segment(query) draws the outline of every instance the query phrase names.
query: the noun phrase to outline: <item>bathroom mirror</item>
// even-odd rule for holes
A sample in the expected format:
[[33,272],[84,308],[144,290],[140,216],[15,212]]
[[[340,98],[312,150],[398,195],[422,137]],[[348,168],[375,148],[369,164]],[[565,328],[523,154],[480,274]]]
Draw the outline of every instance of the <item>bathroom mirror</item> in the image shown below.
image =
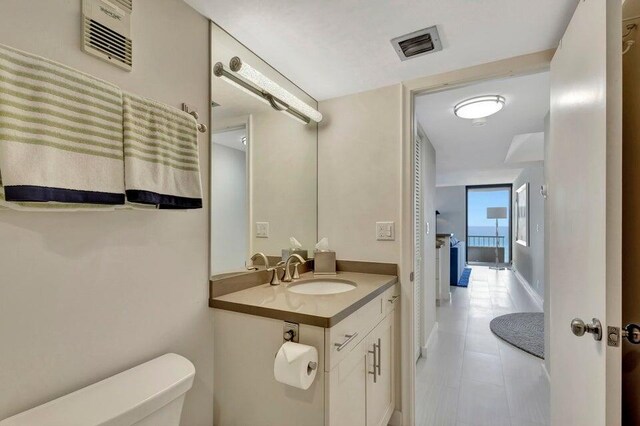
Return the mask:
[[[245,272],[245,262],[254,252],[262,252],[269,256],[282,256],[282,250],[290,248],[289,237],[294,236],[311,257],[317,238],[317,126],[314,121],[304,124],[290,115],[275,109],[268,103],[227,80],[211,73],[212,117],[210,173],[211,211],[210,271],[212,276]],[[318,102],[214,23],[211,23],[211,66],[220,63],[228,70],[231,59],[236,57],[316,110]]]

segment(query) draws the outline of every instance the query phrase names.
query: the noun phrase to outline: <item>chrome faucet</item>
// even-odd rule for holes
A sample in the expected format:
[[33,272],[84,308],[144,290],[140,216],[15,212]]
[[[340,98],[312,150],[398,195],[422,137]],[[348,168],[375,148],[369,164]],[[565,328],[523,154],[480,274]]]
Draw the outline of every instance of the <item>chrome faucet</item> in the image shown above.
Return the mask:
[[269,268],[269,262],[268,258],[264,253],[260,252],[253,254],[250,259],[252,263],[249,267],[245,261],[245,267],[249,270],[258,270],[259,268],[254,265],[253,262],[258,258],[262,258],[263,261],[266,269],[268,270]]
[[[303,264],[307,262],[299,255],[294,253],[289,256],[286,261],[284,266],[285,270],[285,274],[282,282],[290,282],[294,279],[299,279],[299,274],[297,268],[299,264]],[[292,277],[290,269],[292,259],[298,261],[294,264],[295,270],[293,277]]]

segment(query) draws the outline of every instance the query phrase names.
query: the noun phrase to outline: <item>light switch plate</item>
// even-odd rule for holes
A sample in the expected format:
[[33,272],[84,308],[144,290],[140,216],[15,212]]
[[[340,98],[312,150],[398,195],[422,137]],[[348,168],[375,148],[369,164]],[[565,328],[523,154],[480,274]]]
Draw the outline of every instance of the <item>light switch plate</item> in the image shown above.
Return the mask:
[[269,222],[256,222],[256,237],[259,238],[269,238]]
[[376,222],[376,239],[379,241],[395,241],[395,226],[394,222]]

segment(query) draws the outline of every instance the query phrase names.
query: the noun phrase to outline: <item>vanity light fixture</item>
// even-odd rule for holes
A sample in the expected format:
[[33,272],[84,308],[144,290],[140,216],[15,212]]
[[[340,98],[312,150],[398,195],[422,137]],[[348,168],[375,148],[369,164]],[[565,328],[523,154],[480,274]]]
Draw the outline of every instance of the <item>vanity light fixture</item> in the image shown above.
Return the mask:
[[221,78],[237,87],[277,110],[287,114],[291,117],[304,124],[308,124],[312,120],[319,122],[322,120],[322,114],[268,78],[252,67],[245,63],[238,57],[233,57],[230,62],[229,67],[233,73],[227,70],[221,62],[216,63],[213,70],[214,75]]
[[232,71],[237,73],[244,78],[271,95],[287,104],[291,107],[317,122],[322,121],[322,114],[318,111],[314,109],[307,104],[249,65],[236,56],[232,58],[229,65]]
[[474,120],[483,119],[500,111],[504,107],[505,101],[504,97],[497,95],[486,95],[472,98],[463,101],[454,106],[454,111],[455,115],[461,118]]

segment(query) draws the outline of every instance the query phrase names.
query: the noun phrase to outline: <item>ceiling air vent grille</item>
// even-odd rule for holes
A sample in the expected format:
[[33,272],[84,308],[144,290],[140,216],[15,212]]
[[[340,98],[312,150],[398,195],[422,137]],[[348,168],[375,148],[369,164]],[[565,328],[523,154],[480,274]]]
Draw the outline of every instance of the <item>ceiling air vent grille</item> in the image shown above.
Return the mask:
[[85,52],[127,70],[132,70],[132,41],[130,37],[130,20],[132,0],[83,0],[83,34],[82,47]]
[[394,48],[402,61],[410,59],[424,55],[442,50],[442,46],[436,25],[428,28],[421,30],[392,39],[391,42]]

